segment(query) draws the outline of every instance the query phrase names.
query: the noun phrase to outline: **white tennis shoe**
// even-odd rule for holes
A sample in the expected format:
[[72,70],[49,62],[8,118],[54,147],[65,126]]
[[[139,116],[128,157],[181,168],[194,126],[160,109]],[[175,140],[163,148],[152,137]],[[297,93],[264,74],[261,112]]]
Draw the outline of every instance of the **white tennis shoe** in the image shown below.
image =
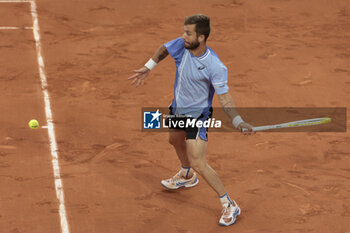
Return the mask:
[[235,206],[229,203],[225,203],[223,206],[222,215],[219,221],[219,224],[222,226],[229,226],[235,223],[236,222],[236,218],[240,215],[241,211],[241,210],[234,200]]
[[176,175],[171,178],[167,179],[161,181],[161,183],[165,188],[175,190],[173,189],[177,189],[181,187],[190,188],[188,187],[193,187],[199,183],[199,181],[195,172],[194,172],[192,177],[188,179],[187,179],[181,175],[181,169]]

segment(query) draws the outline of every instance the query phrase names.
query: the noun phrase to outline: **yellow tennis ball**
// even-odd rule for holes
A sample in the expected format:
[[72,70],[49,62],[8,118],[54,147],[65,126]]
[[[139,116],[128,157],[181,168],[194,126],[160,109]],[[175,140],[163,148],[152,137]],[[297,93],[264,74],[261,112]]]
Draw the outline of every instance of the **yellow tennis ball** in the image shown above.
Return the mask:
[[35,129],[39,127],[39,122],[37,120],[33,119],[31,120],[30,120],[28,124],[31,129]]

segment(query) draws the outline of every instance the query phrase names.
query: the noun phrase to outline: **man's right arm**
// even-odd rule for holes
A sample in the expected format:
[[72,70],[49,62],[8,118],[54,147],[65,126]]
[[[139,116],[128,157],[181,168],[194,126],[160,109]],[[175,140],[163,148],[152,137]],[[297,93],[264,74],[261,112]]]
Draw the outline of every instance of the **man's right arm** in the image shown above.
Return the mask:
[[162,60],[166,57],[169,53],[165,46],[163,45],[156,50],[156,51],[151,59],[141,68],[133,71],[136,73],[127,79],[132,80],[132,84],[136,83],[136,86],[143,85],[144,85],[145,79],[148,75],[150,71],[151,70]]
[[164,45],[161,45],[157,50],[153,56],[152,59],[154,62],[158,63],[166,57],[167,57],[168,53],[169,54],[167,49],[166,49]]
[[163,45],[159,47],[153,56],[144,66],[145,67],[149,70],[151,70],[156,67],[157,64],[162,60],[169,54],[168,51],[164,45]]

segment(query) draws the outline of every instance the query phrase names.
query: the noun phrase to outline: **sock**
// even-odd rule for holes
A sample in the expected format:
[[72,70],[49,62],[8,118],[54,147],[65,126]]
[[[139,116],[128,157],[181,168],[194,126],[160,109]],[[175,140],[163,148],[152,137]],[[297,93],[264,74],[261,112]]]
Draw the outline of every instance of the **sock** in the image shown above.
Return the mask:
[[191,167],[187,167],[181,166],[181,172],[183,176],[187,179],[191,177],[192,177],[193,173],[193,169]]
[[232,205],[233,203],[228,194],[226,192],[225,194],[219,197],[221,204],[223,205],[228,203]]

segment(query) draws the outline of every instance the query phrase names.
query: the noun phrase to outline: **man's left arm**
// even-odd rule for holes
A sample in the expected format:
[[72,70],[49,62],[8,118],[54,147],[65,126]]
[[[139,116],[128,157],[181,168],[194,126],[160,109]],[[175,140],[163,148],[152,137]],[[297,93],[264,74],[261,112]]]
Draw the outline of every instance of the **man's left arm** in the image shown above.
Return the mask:
[[218,94],[218,98],[220,103],[224,109],[226,113],[230,118],[234,126],[239,130],[243,132],[243,129],[246,129],[249,133],[253,132],[252,130],[252,126],[249,124],[243,121],[239,114],[238,113],[232,97],[230,93],[229,92],[222,94]]

